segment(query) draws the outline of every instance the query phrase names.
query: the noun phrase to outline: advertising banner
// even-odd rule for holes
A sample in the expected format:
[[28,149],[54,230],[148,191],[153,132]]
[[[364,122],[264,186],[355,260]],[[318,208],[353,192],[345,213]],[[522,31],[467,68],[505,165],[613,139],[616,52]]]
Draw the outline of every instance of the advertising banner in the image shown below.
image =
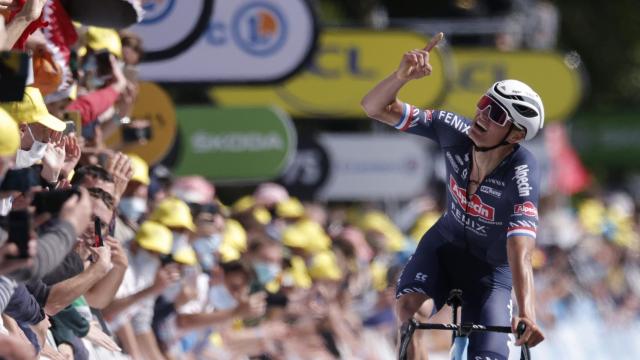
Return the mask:
[[352,134],[324,134],[319,137],[319,141],[328,154],[330,167],[329,176],[324,185],[318,192],[318,198],[329,200],[381,200],[385,199],[406,200],[423,193],[426,189],[432,170],[432,156],[422,140],[402,134],[374,135]]
[[[419,34],[407,31],[385,31],[337,29],[329,29],[324,31],[320,37],[320,44],[309,66],[303,71],[281,84],[257,87],[245,86],[220,86],[211,90],[210,95],[216,103],[224,106],[276,104],[295,117],[336,118],[345,117],[362,119],[365,115],[360,106],[360,102],[363,96],[380,81],[396,69],[404,53],[409,50],[424,47],[429,39]],[[421,107],[433,107],[443,100],[447,83],[446,65],[438,49],[431,51],[432,75],[424,80],[411,82],[400,92],[400,98]]]
[[180,134],[175,175],[201,175],[216,181],[259,181],[277,178],[290,163],[295,153],[297,139],[295,130],[288,116],[279,109],[266,107],[220,108],[197,106],[192,107],[180,107],[177,112],[180,123]]
[[505,79],[516,79],[524,82],[531,86],[542,98],[545,109],[545,123],[567,120],[577,108],[583,95],[583,81],[578,65],[569,58],[560,54],[549,52],[501,52],[494,49],[476,49],[454,48],[452,56],[455,64],[455,80],[441,108],[469,117],[474,117],[477,102],[482,95],[494,82]]
[[[112,148],[118,149],[124,152],[131,152],[137,154],[149,163],[149,165],[153,165],[164,159],[171,149],[176,139],[177,129],[175,107],[170,97],[164,89],[158,85],[150,82],[141,82],[139,85],[139,91],[131,118],[135,121],[145,121],[149,123],[150,133],[150,139],[143,141],[128,141],[121,131],[117,131],[110,136],[107,140],[107,145]],[[125,126],[121,126],[119,130],[124,130]]]
[[210,0],[192,0],[188,1],[162,0],[147,6],[147,12],[143,21],[131,29],[142,36],[145,49],[151,53],[140,67],[142,78],[162,82],[207,82],[226,83],[273,82],[286,78],[298,70],[311,55],[317,38],[317,28],[315,17],[307,0],[216,0],[212,6]]

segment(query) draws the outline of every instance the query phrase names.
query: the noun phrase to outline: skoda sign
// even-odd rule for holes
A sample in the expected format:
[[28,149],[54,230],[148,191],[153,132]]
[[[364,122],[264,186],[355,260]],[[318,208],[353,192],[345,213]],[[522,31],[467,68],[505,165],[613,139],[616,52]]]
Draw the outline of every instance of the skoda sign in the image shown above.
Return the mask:
[[276,108],[261,107],[218,108],[206,106],[178,108],[177,114],[180,125],[180,138],[175,173],[179,175],[201,175],[217,181],[256,181],[274,179],[281,175],[293,158],[296,148],[297,139],[295,130],[288,115]]
[[142,36],[145,49],[151,53],[140,66],[142,78],[165,82],[192,82],[237,83],[274,82],[286,78],[301,68],[310,57],[316,43],[317,29],[315,17],[307,0],[216,0],[214,5],[211,0],[195,0],[180,2],[176,0],[162,0],[147,4],[145,19],[132,29]]

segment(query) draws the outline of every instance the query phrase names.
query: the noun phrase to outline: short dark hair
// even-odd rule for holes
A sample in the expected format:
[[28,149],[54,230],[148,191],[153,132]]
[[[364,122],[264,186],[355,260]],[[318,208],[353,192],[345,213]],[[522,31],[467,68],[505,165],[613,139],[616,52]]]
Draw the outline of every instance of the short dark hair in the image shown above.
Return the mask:
[[107,170],[100,166],[96,165],[87,165],[81,167],[75,171],[74,175],[71,181],[72,186],[76,186],[81,185],[85,178],[88,176],[94,177],[104,181],[113,183],[114,181],[112,176]]
[[245,263],[241,261],[237,260],[219,264],[225,275],[233,273],[240,273],[245,276],[248,282],[251,282],[254,278],[254,273],[250,267]]
[[88,191],[91,197],[101,200],[107,207],[108,209],[113,210],[115,205],[115,202],[113,196],[105,191],[99,188],[88,188]]

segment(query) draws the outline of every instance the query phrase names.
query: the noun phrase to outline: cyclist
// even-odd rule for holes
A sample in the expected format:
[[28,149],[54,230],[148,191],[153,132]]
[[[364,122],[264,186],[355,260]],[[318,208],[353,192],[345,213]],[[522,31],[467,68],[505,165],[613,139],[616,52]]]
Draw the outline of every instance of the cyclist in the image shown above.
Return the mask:
[[[431,74],[429,52],[444,36],[439,32],[424,49],[416,49],[405,53],[396,71],[376,85],[362,100],[362,106],[368,116],[406,132],[429,138],[437,143],[445,155],[447,182],[447,207],[445,213],[425,235],[400,275],[396,292],[396,312],[404,327],[419,309],[431,314],[443,306],[451,288],[460,288],[464,295],[462,322],[499,326],[511,322],[513,328],[520,321],[526,322],[527,330],[515,344],[534,346],[545,338],[536,324],[534,305],[534,290],[531,254],[534,247],[537,227],[538,171],[534,156],[518,143],[533,138],[543,126],[544,111],[541,99],[528,85],[516,80],[502,80],[492,85],[478,102],[475,117],[471,120],[451,112],[440,110],[422,110],[397,99],[398,91],[408,82]],[[508,360],[508,335],[496,333],[472,333],[469,338],[468,359]],[[513,286],[518,307],[518,316],[512,316],[511,295]],[[409,349],[409,357],[417,353],[418,345],[414,340]]]

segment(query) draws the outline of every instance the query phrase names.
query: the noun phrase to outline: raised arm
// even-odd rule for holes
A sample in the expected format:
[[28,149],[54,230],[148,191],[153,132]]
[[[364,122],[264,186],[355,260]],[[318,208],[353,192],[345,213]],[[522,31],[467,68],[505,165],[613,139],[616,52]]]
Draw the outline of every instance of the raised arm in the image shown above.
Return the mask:
[[439,33],[422,49],[415,49],[405,53],[396,71],[384,79],[368,92],[361,102],[362,107],[368,116],[384,123],[391,125],[395,125],[402,114],[403,108],[402,103],[396,98],[399,91],[409,80],[419,79],[432,73],[432,67],[429,62],[429,53],[443,38],[443,33]]

